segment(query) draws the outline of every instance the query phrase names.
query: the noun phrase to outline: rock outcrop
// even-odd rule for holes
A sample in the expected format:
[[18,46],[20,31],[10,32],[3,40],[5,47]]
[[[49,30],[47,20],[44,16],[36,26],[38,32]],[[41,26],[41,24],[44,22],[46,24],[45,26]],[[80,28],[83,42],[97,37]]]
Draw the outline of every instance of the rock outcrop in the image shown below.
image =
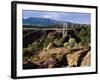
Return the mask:
[[90,66],[91,64],[91,52],[89,51],[85,57],[83,59],[81,63],[81,66],[84,66],[82,67],[86,66]]
[[[52,68],[57,67],[55,68],[60,67],[77,67],[90,66],[91,64],[91,58],[90,60],[91,56],[91,53],[89,48],[87,47],[81,47],[81,46],[77,48],[75,47],[74,47],[70,49],[64,48],[65,47],[56,48],[54,47],[47,50],[43,50],[39,51],[38,55],[38,59],[37,60],[33,60],[30,65],[30,66],[28,67],[32,67],[32,63],[33,63],[33,68]],[[26,65],[27,67],[29,63],[27,63]],[[28,68],[30,69],[32,68]],[[25,67],[25,64],[24,65]]]

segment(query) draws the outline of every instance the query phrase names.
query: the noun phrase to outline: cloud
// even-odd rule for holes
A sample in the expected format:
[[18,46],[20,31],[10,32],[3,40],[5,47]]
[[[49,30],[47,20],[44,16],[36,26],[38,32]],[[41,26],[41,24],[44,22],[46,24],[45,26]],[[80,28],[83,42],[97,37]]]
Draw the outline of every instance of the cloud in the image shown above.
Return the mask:
[[57,13],[49,13],[47,14],[43,14],[42,17],[44,18],[55,19],[55,20],[59,19],[60,15]]
[[43,18],[52,18],[52,16],[50,15],[42,15]]

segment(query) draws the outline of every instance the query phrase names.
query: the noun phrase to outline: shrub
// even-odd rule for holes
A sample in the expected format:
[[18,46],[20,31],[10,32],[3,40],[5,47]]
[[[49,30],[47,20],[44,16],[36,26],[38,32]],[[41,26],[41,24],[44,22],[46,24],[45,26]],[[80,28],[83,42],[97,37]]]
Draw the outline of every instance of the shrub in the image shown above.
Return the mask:
[[48,43],[53,42],[53,38],[46,38],[44,42],[43,43],[43,44],[45,48],[50,44]]
[[33,42],[31,46],[33,50],[38,50],[43,49],[43,44],[41,42],[35,41],[37,42]]
[[53,43],[57,46],[60,47],[63,45],[62,40],[63,39],[54,39]]
[[64,47],[67,48],[68,46],[68,42],[66,42],[65,44],[64,42]]
[[89,44],[90,42],[90,35],[91,37],[90,32],[90,26],[85,26],[87,27],[83,27],[78,35],[79,37],[80,39],[81,37],[81,43],[84,44]]
[[75,40],[74,38],[70,38],[69,41],[69,46],[71,47],[75,46],[76,41]]
[[23,56],[31,57],[29,56],[33,55],[34,52],[31,47],[27,47],[29,48],[23,48]]

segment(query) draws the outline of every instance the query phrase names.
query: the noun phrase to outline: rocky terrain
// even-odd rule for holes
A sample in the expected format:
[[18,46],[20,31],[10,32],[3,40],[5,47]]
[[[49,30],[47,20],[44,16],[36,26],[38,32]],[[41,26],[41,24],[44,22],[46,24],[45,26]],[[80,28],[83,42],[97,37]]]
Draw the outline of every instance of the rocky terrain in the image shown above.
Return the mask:
[[[24,41],[23,56],[23,69],[31,69],[48,68],[55,68],[59,67],[57,68],[66,67],[79,67],[90,66],[91,64],[91,46],[84,40],[85,38],[78,37],[76,34],[75,36],[75,32],[71,33],[69,31],[69,33],[66,37],[62,38],[62,33],[55,31],[48,31],[44,32],[38,31],[34,31],[36,32],[31,32],[29,35],[29,33],[23,37]],[[80,32],[82,33],[79,36],[85,36],[82,34],[88,35],[85,33]],[[71,34],[72,38],[69,37]],[[33,35],[38,35],[40,36],[35,36]],[[88,42],[88,39],[86,35],[87,40]],[[83,38],[83,41],[82,39],[82,38]]]
[[43,50],[39,51],[38,55],[33,56],[36,58],[31,57],[29,60],[29,61],[24,62],[24,68],[46,68],[61,67],[76,67],[83,66],[81,67],[86,66],[90,66],[91,64],[90,60],[91,61],[90,57],[91,59],[91,55],[90,48],[86,46],[82,47],[80,46],[78,47],[74,47],[71,49],[67,49],[63,47],[59,48],[54,48],[56,47],[47,50]]

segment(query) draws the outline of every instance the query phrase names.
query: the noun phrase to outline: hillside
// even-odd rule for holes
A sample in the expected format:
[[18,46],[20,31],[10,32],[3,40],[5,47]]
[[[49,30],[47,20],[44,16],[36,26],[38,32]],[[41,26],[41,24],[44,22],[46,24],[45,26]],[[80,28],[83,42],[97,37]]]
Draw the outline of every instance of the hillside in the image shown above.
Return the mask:
[[57,27],[64,27],[62,26],[66,23],[70,29],[70,27],[75,27],[77,26],[78,27],[88,26],[90,24],[85,24],[73,23],[64,21],[60,21],[46,18],[38,18],[34,17],[30,17],[26,19],[23,19],[23,27],[52,27],[50,26]]

